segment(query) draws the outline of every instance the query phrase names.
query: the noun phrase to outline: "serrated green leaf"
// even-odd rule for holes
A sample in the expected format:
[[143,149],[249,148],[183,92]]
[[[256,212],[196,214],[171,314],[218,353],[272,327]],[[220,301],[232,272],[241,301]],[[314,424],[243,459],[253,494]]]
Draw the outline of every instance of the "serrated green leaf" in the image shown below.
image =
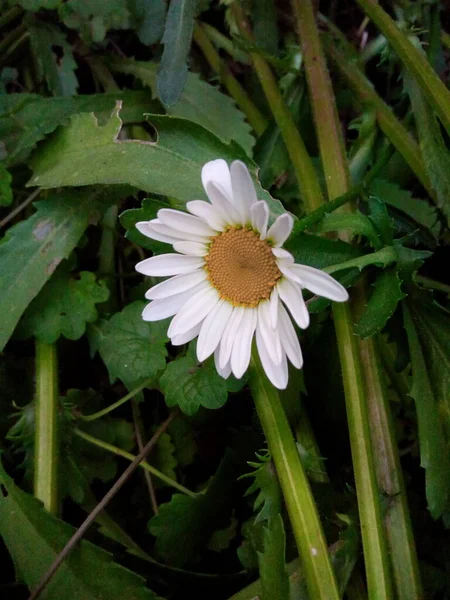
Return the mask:
[[167,324],[163,321],[152,323],[144,322],[141,316],[145,303],[136,301],[124,308],[122,312],[114,314],[109,321],[103,321],[90,328],[90,340],[94,350],[98,351],[108,370],[111,382],[113,382],[118,378],[130,389],[137,386],[145,379],[156,376],[157,373],[165,368],[167,352],[165,345],[168,340],[167,335]]
[[407,296],[401,291],[401,281],[395,269],[388,269],[377,275],[374,284],[374,288],[365,310],[362,316],[354,328],[355,333],[363,339],[374,335],[382,330],[388,320],[392,315],[397,307],[398,302]]
[[11,189],[12,177],[8,171],[4,162],[0,162],[0,206],[7,206],[11,205],[13,198],[12,187]]
[[24,310],[42,288],[62,259],[67,258],[78,242],[88,225],[97,221],[108,206],[124,193],[124,188],[112,191],[107,188],[92,188],[81,191],[67,190],[44,201],[36,203],[37,212],[29,218],[10,229],[5,240],[0,246],[0,262],[2,266],[0,274],[0,303],[2,307],[2,318],[0,322],[0,351],[3,349]]
[[389,216],[385,205],[383,201],[374,197],[370,197],[368,202],[370,214],[369,213],[369,218],[379,236],[383,245],[392,245],[393,241],[393,221]]
[[[255,140],[250,133],[251,129],[244,117],[230,97],[223,94],[214,86],[202,80],[197,74],[189,72],[187,76],[186,83],[180,97],[175,105],[167,107],[167,113],[172,116],[186,119],[202,126],[227,143],[235,140],[250,156]],[[154,62],[129,61],[117,61],[110,64],[112,70],[133,75],[138,78],[156,94],[156,78],[157,66]]]
[[145,121],[144,114],[155,110],[154,102],[150,100],[146,92],[136,91],[118,91],[114,93],[47,98],[33,94],[14,94],[0,95],[0,138],[5,145],[8,154],[7,159],[9,163],[14,163],[24,158],[25,150],[32,148],[39,141],[52,132],[72,115],[79,112],[95,112],[101,123],[108,120],[117,101],[121,100],[123,104],[121,115],[124,123]]
[[169,208],[168,204],[156,199],[148,198],[143,199],[141,207],[136,209],[129,209],[121,213],[120,218],[121,225],[127,230],[125,236],[130,241],[157,254],[163,252],[167,252],[168,246],[167,244],[153,240],[144,235],[136,229],[135,224],[140,221],[148,221],[155,218],[159,209],[164,208]]
[[[13,559],[17,572],[30,588],[34,588],[76,529],[61,520],[54,517],[44,510],[41,503],[18,488],[0,465],[0,533]],[[60,600],[64,598],[79,598],[85,600],[100,600],[106,597],[110,600],[156,600],[157,596],[150,590],[144,587],[145,580],[131,571],[113,562],[112,555],[87,541],[82,540],[77,549],[67,557],[41,595],[42,600]]]
[[256,469],[252,472],[241,476],[243,478],[253,477],[254,481],[246,492],[246,496],[258,492],[253,505],[254,511],[258,511],[254,522],[265,521],[276,516],[281,510],[281,492],[276,472],[269,453],[266,455],[257,455],[260,462],[252,462],[248,464]]
[[239,147],[233,143],[227,145],[201,126],[182,119],[165,116],[151,115],[150,122],[157,131],[158,141],[149,143],[136,140],[120,141],[118,137],[122,124],[119,114],[120,102],[108,122],[100,128],[94,114],[82,114],[73,116],[68,127],[62,128],[35,153],[33,161],[34,175],[28,185],[38,185],[44,188],[64,186],[78,186],[93,183],[111,184],[127,183],[148,192],[174,197],[183,202],[199,198],[206,198],[201,182],[201,169],[206,162],[220,157],[230,162],[238,158],[247,163],[255,184],[258,198],[267,201],[273,217],[284,212],[281,203],[271,197],[269,193],[262,189],[256,177],[256,167]]
[[235,468],[230,454],[226,454],[216,473],[211,479],[205,491],[193,497],[178,494],[174,494],[169,502],[159,506],[159,513],[149,521],[149,530],[156,538],[156,551],[159,557],[170,565],[180,567],[195,559],[196,554],[205,546],[215,530],[228,525],[232,507],[232,499],[231,488],[235,481]]
[[50,280],[28,307],[17,328],[16,335],[20,338],[25,339],[32,336],[43,342],[50,344],[55,342],[61,335],[72,340],[78,339],[84,334],[87,324],[97,321],[98,315],[95,305],[107,300],[109,292],[104,282],[98,281],[94,273],[88,272],[82,272],[78,275],[70,273],[70,265],[65,262],[59,266]]
[[195,344],[191,343],[187,354],[169,363],[160,380],[161,389],[165,396],[166,403],[169,407],[178,406],[187,415],[194,415],[201,406],[211,409],[221,408],[226,403],[228,395],[226,380],[219,376],[211,358],[202,363],[198,362],[195,353]]
[[417,223],[430,231],[434,237],[438,237],[440,228],[436,208],[424,200],[412,196],[411,192],[404,190],[394,182],[378,179],[376,179],[370,183],[369,188],[370,195],[379,198],[387,204],[401,211],[407,215]]
[[431,302],[427,294],[423,292],[412,296],[404,308],[404,321],[410,349],[412,372],[412,385],[410,394],[415,400],[418,421],[421,464],[426,473],[426,494],[429,510],[433,518],[437,519],[449,508],[450,498],[450,458],[448,452],[450,436],[450,408],[448,394],[450,387],[450,314]]
[[158,72],[157,81],[158,96],[165,106],[170,106],[176,103],[180,97],[184,87],[188,71],[187,60],[190,48],[193,30],[196,4],[196,0],[177,0],[169,5],[162,42],[165,45]]
[[215,552],[220,552],[229,548],[232,541],[236,536],[236,533],[238,522],[236,518],[232,517],[228,526],[222,529],[219,529],[213,532],[213,533],[207,544],[207,548]]
[[328,273],[336,273],[334,272],[357,267],[360,271],[364,268],[372,264],[385,267],[396,261],[398,257],[396,248],[393,246],[387,246],[376,252],[369,253],[360,257],[343,262],[336,265],[333,265],[324,269]]
[[147,45],[153,45],[160,41],[164,31],[165,20],[166,16],[166,4],[164,0],[128,0],[128,7],[133,15],[136,22],[136,32],[141,42]]
[[290,583],[285,561],[285,549],[286,541],[284,527],[282,518],[279,514],[270,519],[267,527],[264,528],[263,540],[264,548],[264,552],[258,552],[258,558],[261,588],[261,592],[260,596],[261,600],[290,600]]
[[106,2],[103,0],[90,0],[87,2],[84,0],[69,0],[60,8],[59,13],[64,22],[67,27],[78,30],[82,36],[89,42],[102,42],[106,34],[109,29],[127,29],[130,25],[130,13],[128,9],[127,0],[110,0]]
[[355,235],[362,235],[367,237],[372,246],[376,249],[380,249],[382,245],[380,238],[376,229],[370,219],[358,211],[346,214],[342,213],[327,213],[314,229],[315,232],[320,233],[335,231],[342,231],[349,230]]
[[78,87],[78,81],[74,71],[77,67],[73,57],[71,45],[67,42],[65,34],[57,27],[49,23],[38,20],[33,20],[29,26],[30,42],[36,63],[38,77],[46,81],[49,89],[55,96],[70,96],[76,94]]

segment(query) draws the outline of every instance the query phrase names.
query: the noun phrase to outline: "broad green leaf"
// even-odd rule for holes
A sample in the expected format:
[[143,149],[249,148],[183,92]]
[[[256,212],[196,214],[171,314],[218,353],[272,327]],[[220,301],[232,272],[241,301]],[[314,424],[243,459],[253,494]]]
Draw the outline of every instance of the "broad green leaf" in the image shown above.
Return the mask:
[[104,282],[97,280],[95,274],[90,272],[70,273],[70,265],[66,261],[58,267],[55,273],[26,310],[16,332],[19,338],[27,338],[33,336],[43,342],[50,344],[55,342],[61,335],[72,340],[78,339],[84,334],[87,324],[97,321],[98,315],[95,305],[107,300],[109,292]]
[[164,31],[166,12],[166,4],[164,0],[128,0],[128,8],[132,13],[136,22],[135,26],[137,35],[142,43],[148,45],[152,45],[160,41]]
[[[182,93],[176,104],[167,107],[167,113],[172,116],[186,119],[202,126],[210,131],[219,138],[228,143],[235,140],[250,156],[255,140],[250,133],[251,129],[243,115],[230,97],[221,93],[218,88],[202,80],[197,74],[189,72]],[[132,75],[138,78],[156,94],[156,81],[157,67],[156,63],[127,60],[110,63],[112,70]]]
[[102,42],[106,34],[109,29],[127,29],[130,25],[130,14],[126,0],[110,0],[106,2],[103,0],[90,0],[87,2],[84,0],[70,0],[62,5],[59,11],[60,16],[67,27],[78,30],[82,36],[89,42]]
[[268,524],[264,529],[263,539],[264,549],[262,552],[258,552],[258,558],[261,588],[261,592],[260,596],[261,600],[290,600],[290,586],[288,573],[285,560],[285,553],[286,539],[282,517],[278,514],[270,519]]
[[[151,453],[148,460],[154,467],[172,479],[176,481],[177,479],[175,470],[178,464],[177,460],[174,455],[175,447],[172,441],[171,436],[167,433],[163,433],[158,439],[158,441]],[[157,481],[155,480],[153,484],[164,485],[163,482]]]
[[145,379],[156,376],[157,373],[165,368],[167,352],[165,345],[168,340],[167,335],[167,323],[163,321],[152,323],[144,322],[141,316],[145,303],[136,301],[124,308],[122,312],[114,314],[109,321],[103,321],[90,327],[90,340],[94,351],[98,351],[108,370],[111,382],[113,382],[118,378],[130,389],[137,386]]
[[412,196],[411,192],[402,189],[396,183],[380,179],[377,179],[370,183],[369,190],[371,195],[381,199],[385,203],[403,212],[417,223],[431,232],[434,237],[438,237],[440,228],[436,208],[424,200]]
[[335,231],[342,231],[349,230],[355,235],[364,235],[375,249],[379,249],[382,245],[381,241],[376,229],[369,218],[358,211],[346,214],[342,213],[327,213],[314,229],[315,232],[320,233]]
[[81,114],[73,116],[68,127],[61,129],[36,152],[33,161],[34,176],[27,185],[38,185],[45,188],[87,185],[94,183],[110,184],[128,183],[147,192],[170,196],[184,202],[194,199],[206,197],[201,182],[201,169],[206,162],[220,157],[230,162],[236,159],[246,161],[255,182],[258,198],[268,201],[272,217],[284,212],[283,206],[262,188],[256,178],[256,167],[239,147],[232,142],[227,145],[201,126],[182,119],[165,116],[150,116],[150,123],[156,128],[157,142],[143,142],[135,140],[119,141],[118,137],[122,124],[119,114],[120,102],[108,122],[101,128],[94,114]]
[[79,241],[88,225],[94,223],[99,219],[106,208],[124,194],[125,190],[120,188],[113,191],[107,188],[89,188],[82,191],[66,190],[59,195],[54,195],[46,200],[36,203],[37,210],[34,215],[10,229],[0,248],[0,262],[2,266],[0,273],[0,303],[2,307],[2,317],[0,321],[0,351],[3,349],[24,310],[38,293],[63,259],[68,257]]
[[376,197],[370,197],[368,203],[370,212],[368,217],[373,225],[383,245],[392,245],[393,241],[393,221],[389,216],[384,202]]
[[0,206],[8,206],[12,203],[13,197],[12,188],[11,190],[12,177],[6,167],[4,162],[0,161]]
[[236,478],[235,469],[231,456],[227,453],[215,475],[211,478],[205,491],[193,497],[180,494],[174,494],[169,502],[159,506],[159,513],[149,521],[149,530],[156,538],[156,552],[163,561],[173,566],[180,567],[195,560],[196,554],[205,547],[214,531],[220,528],[226,527],[229,523],[232,507],[232,489]]
[[185,418],[181,416],[170,423],[168,431],[174,446],[174,455],[179,465],[183,467],[192,464],[198,451],[196,438],[194,429],[193,429],[189,419]]
[[256,455],[260,462],[249,462],[248,464],[255,469],[253,472],[241,476],[241,479],[251,477],[255,478],[253,484],[246,490],[246,496],[258,492],[253,505],[254,511],[258,511],[254,522],[266,521],[280,513],[282,505],[281,500],[281,492],[276,472],[269,453],[265,455]]
[[302,232],[295,232],[295,226],[292,234],[283,246],[292,253],[297,263],[319,268],[323,268],[341,263],[359,257],[362,253],[360,249],[345,242],[338,240],[333,240]]
[[449,361],[450,335],[450,318],[448,313],[430,303],[423,293],[404,306],[404,321],[410,349],[412,372],[412,385],[410,394],[415,400],[418,421],[421,465],[425,470],[426,494],[429,510],[433,518],[437,519],[449,508],[450,496],[450,458],[448,453],[449,441],[449,409],[448,392],[450,385],[450,365]]
[[399,301],[406,297],[401,288],[401,282],[396,270],[391,268],[378,274],[374,284],[374,288],[365,310],[362,316],[354,328],[355,333],[364,339],[373,335],[381,331],[394,312]]
[[135,91],[118,91],[113,93],[64,97],[46,98],[33,94],[14,94],[0,95],[0,138],[6,147],[8,162],[16,162],[24,156],[24,151],[31,148],[60,125],[66,122],[71,115],[80,112],[95,112],[101,123],[108,120],[118,100],[122,101],[121,117],[125,123],[144,121],[144,113],[156,110],[146,92]]
[[228,395],[227,386],[227,381],[218,375],[212,357],[200,364],[196,357],[195,344],[191,343],[186,355],[178,358],[168,364],[166,369],[160,380],[161,389],[165,396],[166,403],[169,407],[178,406],[186,415],[192,415],[196,413],[200,406],[211,409],[221,408],[226,403]]
[[157,83],[158,95],[162,103],[166,106],[176,104],[183,90],[188,72],[187,59],[190,48],[193,30],[196,4],[196,0],[179,0],[170,2],[162,41],[164,49],[159,68]]
[[415,119],[419,142],[427,174],[436,193],[436,203],[445,216],[449,225],[450,221],[450,155],[441,131],[439,123],[424,96],[418,85],[407,75],[404,80],[410,97]]
[[[0,534],[13,559],[18,576],[25,581],[29,588],[35,587],[66,543],[75,531],[73,527],[49,514],[38,500],[19,489],[0,465]],[[64,598],[79,598],[85,600],[101,600],[105,598],[109,600],[156,600],[157,596],[150,590],[145,587],[145,580],[131,571],[113,562],[112,555],[87,541],[81,541],[78,546],[64,561],[41,595],[42,600],[60,600]]]
[[156,218],[158,210],[162,208],[170,208],[169,204],[153,198],[144,198],[140,208],[133,209],[129,209],[121,213],[120,218],[121,225],[127,230],[125,236],[127,239],[136,244],[155,253],[167,252],[170,246],[147,237],[137,230],[135,226],[137,222],[151,220]]
[[78,81],[74,71],[77,67],[73,57],[71,45],[67,42],[65,34],[57,27],[40,20],[33,20],[29,26],[30,42],[36,63],[38,77],[46,81],[49,89],[55,96],[70,96],[76,94],[78,87]]

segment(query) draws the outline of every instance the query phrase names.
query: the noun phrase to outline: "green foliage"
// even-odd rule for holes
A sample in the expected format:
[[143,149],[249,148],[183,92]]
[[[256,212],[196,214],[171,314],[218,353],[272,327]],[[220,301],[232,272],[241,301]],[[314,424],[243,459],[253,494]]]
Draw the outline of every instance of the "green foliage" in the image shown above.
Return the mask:
[[[157,444],[150,457],[149,462],[160,471],[172,479],[176,481],[177,479],[175,470],[178,464],[177,460],[174,455],[175,449],[171,436],[166,432],[159,437]],[[163,482],[159,482],[161,485]]]
[[165,368],[167,352],[165,345],[168,340],[167,335],[167,326],[164,322],[150,323],[144,322],[140,317],[145,303],[137,301],[125,307],[123,311],[112,316],[108,321],[104,320],[91,328],[90,337],[93,352],[98,351],[108,370],[111,383],[118,378],[130,389],[137,386],[146,379],[156,376],[158,372]]
[[[14,561],[17,572],[30,588],[34,589],[57,555],[74,532],[74,528],[46,512],[38,501],[18,488],[0,465],[0,533]],[[65,597],[75,597],[90,600],[99,600],[106,596],[112,600],[122,598],[124,593],[129,600],[156,600],[157,596],[144,586],[144,579],[113,562],[112,555],[86,541],[82,541],[77,551],[67,558],[45,590],[41,597],[47,600],[58,600]],[[19,530],[22,535],[16,535]]]
[[168,204],[152,198],[145,198],[142,202],[141,208],[130,209],[121,213],[120,217],[120,221],[123,227],[127,230],[125,236],[129,241],[149,250],[156,254],[167,251],[167,244],[153,240],[145,236],[136,229],[135,224],[141,221],[148,221],[156,218],[158,210],[162,208],[168,208]]
[[191,343],[187,354],[169,363],[164,373],[160,379],[160,385],[165,397],[166,402],[169,407],[178,406],[186,415],[192,415],[196,413],[200,406],[211,409],[216,409],[221,407],[226,403],[228,395],[227,386],[227,381],[217,374],[212,357],[201,364],[197,362],[195,351],[195,344]]
[[290,600],[290,589],[288,573],[286,568],[285,559],[285,532],[282,518],[279,514],[268,521],[268,525],[264,529],[263,542],[264,540],[264,552],[258,552],[258,558],[261,586],[261,600]]
[[18,327],[17,332],[18,337],[23,338],[34,336],[39,340],[46,343],[53,343],[62,335],[67,338],[73,340],[79,339],[85,332],[86,324],[96,322],[98,315],[95,305],[108,300],[109,292],[104,283],[96,280],[95,274],[88,272],[70,273],[70,265],[64,261],[56,270],[54,274],[38,295],[28,307]]
[[63,259],[68,257],[80,239],[88,224],[97,221],[107,206],[119,197],[120,189],[113,193],[105,189],[92,188],[81,191],[67,191],[36,204],[37,210],[34,215],[9,230],[6,240],[0,246],[0,260],[2,267],[0,274],[0,299],[3,309],[3,315],[0,326],[0,351],[4,347],[20,317],[28,305],[38,293]]
[[[233,139],[250,155],[255,141],[250,132],[250,127],[246,122],[243,115],[229,97],[221,93],[218,88],[202,80],[197,74],[189,72],[182,92],[175,105],[166,106],[167,114],[172,116],[182,118],[198,124],[211,132],[226,143],[230,143]],[[156,63],[150,62],[128,61],[117,61],[111,64],[114,71],[133,75],[141,80],[156,96],[156,87],[157,67]],[[201,98],[201,104],[197,101]]]
[[4,162],[0,161],[0,206],[8,206],[12,203],[13,197],[12,188],[11,190],[12,177],[6,167]]
[[130,15],[126,0],[112,0],[108,2],[104,2],[101,0],[91,0],[87,3],[82,0],[70,0],[61,7],[59,12],[62,19],[67,27],[78,30],[84,39],[90,42],[102,42],[106,34],[109,29],[124,29],[128,28]]
[[162,103],[166,106],[170,106],[176,103],[181,95],[188,74],[187,59],[192,37],[196,4],[196,0],[180,0],[176,2],[170,2],[162,41],[164,49],[160,64],[157,83],[158,95]]
[[254,481],[247,491],[246,496],[258,492],[253,505],[255,513],[257,511],[255,522],[267,521],[271,518],[275,518],[281,512],[281,492],[273,463],[269,453],[265,455],[260,454],[256,455],[260,462],[249,462],[249,465],[256,469],[252,472],[244,475],[242,478],[253,477]]
[[157,43],[161,38],[163,34],[166,14],[166,5],[164,0],[129,0],[128,6],[136,21],[136,31],[140,40],[144,44],[149,45]]

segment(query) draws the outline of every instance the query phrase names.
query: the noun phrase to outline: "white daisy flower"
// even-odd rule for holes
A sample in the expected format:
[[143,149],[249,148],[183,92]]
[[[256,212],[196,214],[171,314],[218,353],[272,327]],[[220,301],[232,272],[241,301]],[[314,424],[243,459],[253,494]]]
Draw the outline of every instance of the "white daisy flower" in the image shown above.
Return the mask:
[[150,302],[141,314],[145,321],[155,321],[174,316],[167,331],[172,344],[181,345],[197,337],[197,356],[200,363],[214,353],[216,369],[226,379],[232,372],[237,379],[243,376],[249,365],[254,334],[261,362],[270,381],[279,389],[286,388],[288,380],[288,360],[299,370],[303,363],[302,352],[292,320],[303,330],[309,326],[309,315],[302,293],[303,288],[332,300],[342,302],[349,298],[344,287],[323,271],[305,265],[295,264],[293,256],[281,247],[292,231],[293,219],[289,213],[281,214],[268,229],[269,211],[266,201],[259,201],[250,175],[244,163],[235,160],[229,167],[222,158],[204,164],[201,175],[203,185],[210,202],[194,200],[187,203],[187,213],[171,209],[160,209],[155,220],[136,223],[137,230],[152,239],[172,244],[176,253],[158,255],[139,262],[135,267],[138,272],[148,276],[170,278],[149,289],[145,296]]

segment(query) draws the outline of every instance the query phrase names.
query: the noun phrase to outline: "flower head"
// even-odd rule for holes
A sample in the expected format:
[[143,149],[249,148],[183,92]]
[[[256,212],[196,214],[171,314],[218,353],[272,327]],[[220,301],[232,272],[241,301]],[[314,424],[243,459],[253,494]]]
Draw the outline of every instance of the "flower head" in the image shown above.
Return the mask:
[[347,291],[329,275],[317,269],[295,263],[293,256],[281,247],[292,231],[293,219],[288,213],[281,214],[268,229],[269,211],[266,201],[258,201],[252,180],[245,164],[239,161],[232,162],[230,169],[224,160],[218,159],[204,164],[201,177],[209,202],[194,200],[187,203],[187,213],[171,209],[159,209],[156,219],[135,224],[141,233],[153,239],[172,244],[176,253],[155,256],[136,264],[136,271],[149,276],[171,277],[148,290],[145,297],[151,301],[144,309],[142,316],[145,321],[155,321],[174,316],[167,331],[173,345],[181,345],[197,337],[197,357],[200,362],[214,354],[216,369],[224,379],[232,373],[238,378],[242,377],[249,364],[254,334],[261,362],[270,381],[279,389],[284,389],[288,381],[287,359],[297,368],[302,368],[303,360],[300,346],[292,320],[303,330],[309,325],[309,315],[302,293],[303,288],[340,303],[348,299]]

